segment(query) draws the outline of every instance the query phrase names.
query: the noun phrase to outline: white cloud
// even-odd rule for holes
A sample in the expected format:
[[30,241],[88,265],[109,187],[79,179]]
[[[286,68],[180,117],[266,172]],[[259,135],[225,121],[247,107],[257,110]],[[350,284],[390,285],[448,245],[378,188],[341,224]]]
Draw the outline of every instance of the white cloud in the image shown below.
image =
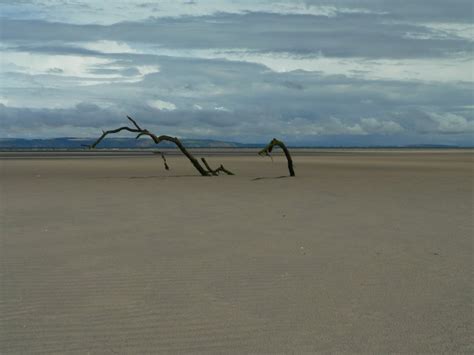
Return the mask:
[[2,65],[16,67],[16,71],[32,75],[45,74],[51,74],[51,70],[56,71],[58,75],[67,76],[73,76],[85,78],[111,78],[118,77],[117,75],[109,74],[98,75],[92,74],[89,70],[94,67],[111,63],[111,60],[102,58],[67,55],[53,55],[24,52],[16,52],[4,51],[2,54]]
[[437,114],[439,113],[431,113],[430,116],[438,125],[437,130],[441,133],[474,133],[474,119],[469,120],[464,117],[451,113]]
[[444,82],[459,81],[474,81],[472,71],[474,60],[470,57],[453,59],[406,59],[402,60],[392,59],[369,60],[365,58],[331,58],[320,55],[300,57],[289,54],[242,52],[221,53],[226,59],[243,61],[262,64],[274,71],[282,73],[297,70],[318,71],[326,75],[344,75],[350,77],[359,77],[370,80],[411,80]]
[[176,109],[177,108],[176,105],[170,102],[161,100],[150,100],[146,102],[149,106],[159,110],[172,111]]
[[393,121],[389,121],[379,120],[375,118],[362,118],[360,124],[362,128],[365,132],[369,133],[390,134],[399,133],[403,131],[403,129],[398,123]]
[[350,122],[346,122],[337,117],[330,117],[329,119],[321,121],[313,121],[305,118],[297,117],[288,121],[286,125],[282,128],[280,128],[280,133],[292,136],[308,136],[331,135],[339,135],[343,134],[354,135],[366,135],[367,133],[361,126],[359,123]]
[[0,96],[0,104],[5,105],[7,106],[9,103],[9,102],[8,98],[4,96]]
[[335,117],[331,117],[328,123],[323,126],[323,133],[328,134],[343,134],[360,135],[367,134],[360,125],[359,123],[348,123],[344,122],[340,119]]
[[[2,51],[0,76],[8,72],[24,74],[35,76],[34,83],[30,82],[28,86],[58,87],[69,86],[86,86],[102,84],[121,83],[133,83],[140,82],[147,74],[159,72],[161,68],[157,65],[143,65],[139,66],[127,65],[115,65],[113,60],[91,56],[69,55],[54,55],[32,52]],[[120,71],[132,68],[138,69],[138,73],[134,75],[125,75]],[[19,83],[10,83],[13,87],[17,87]],[[53,76],[61,78],[57,80],[52,79]],[[6,88],[6,81],[4,80],[4,88]]]
[[82,46],[87,49],[101,52],[102,53],[139,53],[130,47],[128,43],[106,40],[98,40],[100,41],[82,43]]
[[341,135],[341,134],[352,135],[383,134],[390,134],[399,133],[404,130],[397,122],[372,118],[362,118],[359,122],[350,120],[349,121],[343,120],[337,117],[331,117],[328,119],[320,121],[314,121],[307,119],[298,117],[289,120],[283,130],[283,133],[290,135],[298,136]]
[[471,41],[474,41],[474,24],[462,23],[422,23],[418,25],[425,27],[433,32],[431,34],[427,34],[425,39],[434,39],[438,38],[443,39],[452,39],[459,38]]
[[245,49],[188,49],[184,50],[178,49],[161,48],[148,50],[150,54],[171,56],[187,58],[220,59],[260,64],[275,72],[282,73],[300,70],[318,72],[327,75],[343,75],[353,78],[360,78],[368,80],[401,80],[435,82],[454,82],[459,81],[474,82],[473,72],[474,60],[471,55],[460,56],[456,58],[416,59],[370,59],[358,57],[340,58],[326,57],[320,53],[310,55],[300,56],[289,53],[261,52],[256,52]]
[[[371,70],[374,76],[379,71],[380,77],[384,76],[380,71],[380,66],[388,67],[388,63],[364,61],[362,58],[349,60],[328,58],[318,55],[311,57],[299,57],[286,53],[254,53],[244,49],[236,50],[225,49],[221,50],[179,50],[162,48],[145,51],[153,54],[188,58],[223,59],[261,64],[276,72],[287,72],[295,70],[320,71],[328,75],[339,74],[354,76],[353,70]],[[90,70],[99,67],[109,69],[122,69],[126,67],[114,65],[112,60],[90,56],[66,55],[54,55],[31,52],[23,52],[3,51],[2,56],[2,69],[17,71],[33,75],[44,74],[54,74],[64,76],[73,76],[85,79],[119,79],[123,77],[118,74],[95,74]],[[124,53],[130,53],[128,45],[112,41],[100,41],[85,44],[84,48],[97,50],[106,53],[116,53],[120,50]],[[127,82],[141,80],[144,75],[161,71],[159,65],[143,65],[135,67],[140,71],[140,78],[124,78]],[[398,64],[393,64],[400,71],[404,70]],[[107,43],[108,47],[100,44]]]
[[227,108],[222,106],[217,106],[219,107],[215,107],[214,110],[224,112],[230,112],[232,111]]
[[160,67],[157,65],[144,65],[142,66],[138,66],[136,67],[139,71],[142,77],[143,76],[148,75],[148,74],[160,72]]

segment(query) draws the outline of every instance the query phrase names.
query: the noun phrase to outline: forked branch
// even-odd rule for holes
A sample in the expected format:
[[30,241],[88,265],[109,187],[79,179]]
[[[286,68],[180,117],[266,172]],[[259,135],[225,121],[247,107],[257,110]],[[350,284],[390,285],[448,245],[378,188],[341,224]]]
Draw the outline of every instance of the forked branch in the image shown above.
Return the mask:
[[228,175],[235,175],[235,174],[225,168],[224,167],[222,164],[216,169],[212,169],[203,156],[201,159],[203,163],[207,169],[210,174],[215,176],[219,175],[219,172],[223,172],[227,174]]
[[281,141],[275,138],[273,138],[269,144],[258,153],[259,155],[263,155],[270,156],[270,154],[275,146],[279,146],[284,152],[285,155],[288,162],[288,168],[290,175],[291,176],[295,176],[295,174],[293,166],[293,162],[290,153],[285,144]]

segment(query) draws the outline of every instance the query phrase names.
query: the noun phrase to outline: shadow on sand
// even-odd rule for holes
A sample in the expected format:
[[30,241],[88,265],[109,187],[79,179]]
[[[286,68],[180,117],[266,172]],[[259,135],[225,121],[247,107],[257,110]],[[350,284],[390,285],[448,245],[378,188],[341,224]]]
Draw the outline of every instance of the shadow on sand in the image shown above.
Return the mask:
[[155,176],[136,176],[128,177],[128,179],[149,179],[154,178],[158,179],[173,178],[189,178],[194,177],[199,178],[202,176],[196,175],[169,175],[163,176],[157,175]]
[[279,176],[277,177],[258,177],[250,180],[253,181],[261,180],[272,179],[278,179],[287,178],[291,176]]
[[198,175],[168,175],[164,176],[160,175],[156,175],[152,176],[112,176],[94,177],[91,179],[157,179],[178,178],[190,178],[194,177],[199,178],[202,176]]

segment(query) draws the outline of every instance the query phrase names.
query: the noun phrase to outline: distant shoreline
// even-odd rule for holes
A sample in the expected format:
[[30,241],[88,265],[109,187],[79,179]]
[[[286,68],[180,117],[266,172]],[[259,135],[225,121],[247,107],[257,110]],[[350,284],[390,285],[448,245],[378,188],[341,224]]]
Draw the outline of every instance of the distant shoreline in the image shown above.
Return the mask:
[[[295,150],[461,150],[465,149],[469,150],[473,150],[474,146],[460,146],[438,145],[417,145],[395,146],[293,146],[289,143],[288,148]],[[117,148],[105,147],[107,148],[95,148],[92,150],[83,147],[73,148],[66,148],[42,147],[36,148],[0,147],[0,152],[89,152],[93,151],[98,152],[151,152],[159,150],[160,151],[173,151],[178,149],[174,147],[156,145],[155,147],[137,148],[132,147],[128,148],[121,147]],[[222,150],[226,151],[237,150],[245,151],[254,150],[258,150],[264,147],[266,144],[257,144],[253,145],[234,147],[225,147],[189,146],[188,149],[197,150],[210,150],[215,151]]]
[[[96,149],[92,150],[82,149],[0,149],[0,159],[33,158],[90,158],[101,157],[108,158],[131,157],[148,157],[152,156],[157,152],[162,152],[172,156],[178,156],[183,154],[177,149],[173,148],[165,148],[161,149],[158,147],[154,149]],[[310,156],[322,154],[327,155],[349,155],[360,154],[365,155],[370,154],[390,156],[395,153],[404,153],[408,154],[413,153],[423,154],[444,153],[460,153],[473,154],[474,147],[448,147],[444,148],[430,147],[319,147],[315,148],[301,147],[290,147],[294,156]],[[189,148],[195,155],[220,156],[253,156],[258,154],[259,148]],[[278,149],[273,155],[278,155],[283,154]]]
[[[40,138],[0,138],[0,152],[5,151],[86,151],[90,145],[94,143],[95,139],[91,138],[59,137],[50,139]],[[364,144],[354,142],[341,145],[335,141],[321,142],[313,144],[309,143],[297,143],[285,140],[286,145],[292,149],[321,149],[325,150],[342,149],[413,149],[469,149],[474,148],[474,145],[443,144],[441,143],[427,143],[391,144]],[[172,150],[176,148],[171,142],[163,142],[158,146],[151,140],[137,140],[133,138],[106,138],[97,149],[103,151],[141,151]],[[200,149],[225,150],[240,149],[244,150],[253,149],[261,149],[269,142],[263,142],[243,143],[231,141],[208,139],[196,139],[182,138],[181,141],[188,149]]]

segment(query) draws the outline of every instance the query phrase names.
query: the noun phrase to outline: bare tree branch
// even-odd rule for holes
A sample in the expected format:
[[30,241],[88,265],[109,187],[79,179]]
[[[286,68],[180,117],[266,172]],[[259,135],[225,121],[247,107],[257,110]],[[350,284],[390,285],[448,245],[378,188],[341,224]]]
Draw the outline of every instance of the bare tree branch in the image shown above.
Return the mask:
[[227,174],[228,175],[235,175],[235,174],[228,170],[221,164],[215,171],[215,172],[219,173],[221,171]]
[[165,169],[168,170],[169,170],[169,165],[168,167],[167,161],[163,152],[161,152],[161,156],[163,160]]
[[289,151],[286,146],[282,141],[278,140],[274,137],[271,142],[257,154],[262,155],[270,156],[270,154],[275,146],[278,146],[283,150],[288,162],[288,168],[290,175],[291,176],[295,176],[295,174],[293,166],[293,162],[290,154]]
[[128,120],[130,120],[138,130],[142,130],[140,126],[138,125],[136,121],[129,116],[127,115]]
[[[128,119],[133,123],[136,128],[131,128],[126,126],[120,127],[116,129],[105,131],[103,133],[90,147],[92,149],[96,147],[107,135],[117,133],[123,131],[128,131],[134,133],[138,133],[137,138],[145,135],[150,137],[156,145],[164,141],[168,141],[174,143],[180,150],[190,161],[195,168],[203,176],[208,176],[211,174],[203,168],[198,161],[184,146],[178,138],[165,135],[157,136],[145,129],[140,128],[140,126],[131,117],[127,116]],[[166,169],[166,163],[165,166]]]
[[125,126],[116,129],[107,131],[103,131],[102,135],[90,146],[90,148],[94,148],[109,134],[117,133],[125,130],[131,132],[139,132],[139,130],[130,128]]
[[204,157],[202,157],[201,160],[208,170],[208,172],[215,176],[219,174],[219,172],[223,172],[227,174],[228,175],[235,175],[235,174],[225,168],[224,167],[222,164],[216,169],[215,170],[211,168]]
[[207,168],[208,172],[215,176],[219,175],[214,171],[209,165],[204,157],[201,158],[201,159],[206,168]]
[[158,154],[160,155],[162,159],[164,164],[165,170],[170,170],[169,166],[168,166],[166,158],[163,152],[159,151],[156,151],[152,153],[154,154]]

